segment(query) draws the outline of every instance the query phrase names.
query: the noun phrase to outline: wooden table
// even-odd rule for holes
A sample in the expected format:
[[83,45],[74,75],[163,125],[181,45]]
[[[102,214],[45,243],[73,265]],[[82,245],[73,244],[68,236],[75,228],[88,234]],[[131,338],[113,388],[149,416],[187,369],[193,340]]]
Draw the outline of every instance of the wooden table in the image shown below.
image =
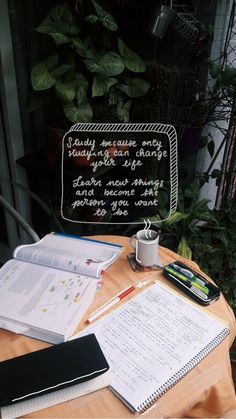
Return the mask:
[[[227,322],[230,329],[230,335],[210,354],[157,402],[154,408],[145,413],[145,417],[193,418],[228,417],[235,417],[236,411],[229,416],[232,409],[236,409],[236,401],[229,357],[229,349],[234,339],[236,331],[234,314],[222,295],[218,301],[204,309],[213,313]],[[137,413],[133,414],[108,388],[106,388],[85,396],[27,415],[27,417],[48,418],[127,418],[141,416]],[[96,297],[85,318],[108,299],[129,284],[136,283],[143,279],[151,278],[158,279],[169,286],[173,287],[163,276],[160,271],[151,271],[143,273],[136,273],[131,270],[126,255],[131,251],[128,238],[117,236],[97,236],[95,238],[124,245],[124,251],[119,260],[106,270],[103,276],[103,287]],[[0,329],[0,361],[49,346],[45,343],[9,332]],[[174,253],[160,246],[159,251],[162,264],[167,264],[177,259],[182,260],[190,266],[200,271],[195,263],[184,260]],[[81,321],[78,330],[82,329],[85,321]]]

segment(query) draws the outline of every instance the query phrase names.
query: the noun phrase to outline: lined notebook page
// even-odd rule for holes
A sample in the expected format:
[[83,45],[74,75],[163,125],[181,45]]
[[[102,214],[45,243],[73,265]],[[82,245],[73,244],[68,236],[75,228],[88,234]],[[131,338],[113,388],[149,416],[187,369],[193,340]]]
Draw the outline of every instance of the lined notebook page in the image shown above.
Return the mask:
[[92,392],[109,385],[111,381],[110,370],[101,375],[89,381],[72,386],[59,390],[34,398],[7,406],[1,408],[1,417],[4,419],[16,418],[27,414],[36,411],[73,399],[78,397]]
[[149,288],[135,298],[124,304],[114,312],[89,327],[86,332],[95,334],[110,366],[112,374],[111,386],[117,395],[133,410],[142,412],[152,403],[148,403],[156,400],[177,382],[227,336],[229,330],[225,325],[207,313],[172,291],[168,288],[158,283]]

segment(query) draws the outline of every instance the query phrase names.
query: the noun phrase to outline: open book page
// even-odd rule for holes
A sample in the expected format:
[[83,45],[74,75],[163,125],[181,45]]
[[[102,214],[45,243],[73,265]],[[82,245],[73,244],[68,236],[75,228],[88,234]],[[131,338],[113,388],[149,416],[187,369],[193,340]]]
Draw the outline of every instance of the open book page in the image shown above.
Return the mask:
[[[160,284],[155,284],[133,299],[124,304],[118,309],[86,329],[85,333],[95,333],[98,341],[110,366],[112,374],[112,380],[111,385],[114,390],[126,403],[132,410],[139,410],[139,406],[154,394],[161,396],[164,389],[168,390],[168,383],[175,384],[173,377],[177,377],[176,382],[195,365],[192,359],[197,359],[202,350],[207,347],[225,329],[225,325],[216,320],[205,312]],[[189,368],[182,370],[188,364]]]
[[3,407],[1,409],[1,416],[3,419],[12,418],[16,418],[27,414],[36,411],[47,408],[52,406],[75,398],[92,392],[105,387],[110,384],[110,370],[101,375],[91,380],[59,390],[34,398]]
[[41,331],[48,332],[48,341],[54,343],[53,333],[57,336],[59,341],[64,341],[72,332],[88,308],[94,297],[96,292],[96,281],[92,278],[86,276],[80,275],[17,260],[9,260],[0,270],[0,327],[8,328],[8,324],[4,323],[10,321],[19,326],[24,326],[25,330],[18,331],[27,335],[27,327],[38,329],[39,339]]
[[104,269],[115,261],[121,252],[122,246],[110,244],[93,240],[70,236],[66,236],[58,234],[48,234],[43,239],[36,243],[31,245],[25,245],[17,247],[14,253],[14,258],[61,269],[72,272],[75,272],[91,276],[98,278],[102,269]]

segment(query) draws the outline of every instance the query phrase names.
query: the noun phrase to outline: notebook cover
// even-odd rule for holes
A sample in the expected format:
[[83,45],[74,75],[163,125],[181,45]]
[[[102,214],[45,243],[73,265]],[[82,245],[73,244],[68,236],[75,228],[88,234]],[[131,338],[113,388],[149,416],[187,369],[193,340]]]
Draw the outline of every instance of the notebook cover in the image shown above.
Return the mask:
[[0,372],[1,382],[3,385],[0,394],[0,406],[4,406],[16,402],[22,401],[73,385],[81,383],[94,378],[107,371],[109,367],[97,340],[94,333],[83,337],[24,355],[4,361],[0,363]]

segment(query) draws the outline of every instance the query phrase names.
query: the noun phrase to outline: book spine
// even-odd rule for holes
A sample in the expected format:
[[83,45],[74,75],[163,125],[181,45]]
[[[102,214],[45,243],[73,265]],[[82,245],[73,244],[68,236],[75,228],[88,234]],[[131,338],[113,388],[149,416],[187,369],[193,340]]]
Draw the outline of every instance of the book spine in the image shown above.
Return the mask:
[[122,245],[117,244],[103,241],[98,240],[84,237],[62,233],[54,233],[52,234],[58,235],[63,237],[72,238],[74,239],[86,241],[103,245],[112,246],[119,248],[122,248]]

